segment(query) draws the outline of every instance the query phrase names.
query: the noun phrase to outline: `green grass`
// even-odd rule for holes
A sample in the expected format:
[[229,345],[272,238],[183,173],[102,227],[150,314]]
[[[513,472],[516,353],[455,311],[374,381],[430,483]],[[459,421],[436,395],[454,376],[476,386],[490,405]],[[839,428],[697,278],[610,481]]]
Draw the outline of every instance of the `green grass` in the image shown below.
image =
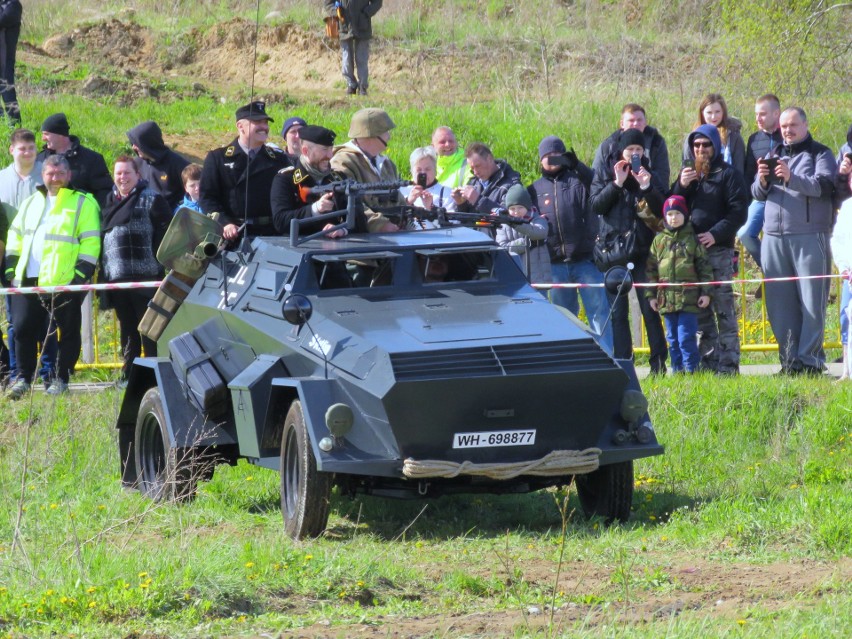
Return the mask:
[[[285,631],[328,620],[347,637],[347,624],[384,624],[441,614],[517,614],[532,606],[557,605],[550,631],[561,623],[566,634],[546,634],[548,626],[517,622],[517,636],[600,636],[598,614],[613,621],[657,598],[707,597],[693,591],[680,567],[695,560],[736,570],[802,561],[841,566],[852,551],[852,481],[849,420],[852,386],[827,380],[748,378],[725,380],[701,376],[654,380],[645,386],[666,456],[636,462],[637,485],[631,522],[610,528],[582,520],[573,490],[519,496],[467,496],[417,502],[335,496],[327,537],[297,544],[284,538],[277,494],[277,474],[245,464],[219,468],[191,505],[158,505],[120,489],[114,421],[120,397],[115,391],[53,400],[42,395],[14,404],[1,400],[6,418],[0,434],[0,488],[5,504],[0,521],[0,636],[114,637],[150,631],[174,638]],[[849,628],[850,582],[835,571],[792,601],[773,602],[767,591],[735,610],[753,636],[845,636]],[[625,625],[617,636],[732,636],[741,628],[706,604],[673,617]],[[586,611],[588,627],[560,616],[576,609]]]

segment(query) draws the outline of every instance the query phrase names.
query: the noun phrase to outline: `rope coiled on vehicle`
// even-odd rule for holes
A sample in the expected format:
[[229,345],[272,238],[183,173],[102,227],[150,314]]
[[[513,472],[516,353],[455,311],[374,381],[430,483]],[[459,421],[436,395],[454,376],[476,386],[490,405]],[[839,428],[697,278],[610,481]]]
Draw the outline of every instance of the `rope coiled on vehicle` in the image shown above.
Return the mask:
[[466,461],[460,463],[441,460],[417,460],[409,458],[404,461],[403,474],[412,479],[435,477],[452,478],[462,474],[482,476],[503,480],[510,479],[522,475],[553,476],[590,473],[598,469],[601,450],[597,448],[589,448],[582,451],[560,450],[552,452],[537,460],[508,463],[484,463],[480,464]]

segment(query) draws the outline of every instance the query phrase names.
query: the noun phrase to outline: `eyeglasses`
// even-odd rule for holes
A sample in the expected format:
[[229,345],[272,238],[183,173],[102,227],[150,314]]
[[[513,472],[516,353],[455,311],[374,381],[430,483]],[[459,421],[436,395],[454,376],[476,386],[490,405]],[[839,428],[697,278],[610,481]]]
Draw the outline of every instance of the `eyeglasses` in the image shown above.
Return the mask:
[[695,141],[697,142],[693,142],[693,147],[698,148],[712,148],[713,145],[712,142],[701,142]]

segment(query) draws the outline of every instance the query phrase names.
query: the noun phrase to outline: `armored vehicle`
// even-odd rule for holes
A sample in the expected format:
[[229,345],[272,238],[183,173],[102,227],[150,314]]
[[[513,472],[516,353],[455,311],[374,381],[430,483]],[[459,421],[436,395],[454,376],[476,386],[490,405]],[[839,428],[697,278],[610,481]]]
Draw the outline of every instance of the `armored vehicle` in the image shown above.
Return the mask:
[[[420,499],[452,493],[520,493],[575,482],[584,513],[626,521],[633,493],[633,459],[662,454],[631,361],[616,361],[601,348],[586,326],[530,285],[514,260],[485,233],[460,225],[384,234],[351,234],[339,239],[299,236],[254,238],[235,249],[220,250],[218,223],[185,209],[175,219],[159,254],[172,270],[151,305],[155,320],[143,328],[158,339],[160,357],[135,360],[117,422],[123,482],[154,499],[188,499],[219,463],[235,464],[239,460],[281,472],[281,505],[287,534],[296,539],[320,534],[327,525],[330,492]],[[186,240],[199,246],[194,252],[175,245]]]

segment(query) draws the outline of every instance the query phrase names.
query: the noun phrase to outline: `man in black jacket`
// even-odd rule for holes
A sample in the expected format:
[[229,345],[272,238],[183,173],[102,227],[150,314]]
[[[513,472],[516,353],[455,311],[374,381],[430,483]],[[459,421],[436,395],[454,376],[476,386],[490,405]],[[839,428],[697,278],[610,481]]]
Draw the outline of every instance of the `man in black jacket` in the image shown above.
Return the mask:
[[15,72],[16,50],[19,37],[22,18],[22,6],[20,0],[0,0],[0,98],[7,122],[13,126],[19,125],[21,121],[15,86]]
[[[715,281],[730,281],[733,277],[734,242],[737,230],[744,224],[749,201],[749,193],[741,173],[723,160],[721,149],[721,138],[715,125],[702,124],[687,137],[695,167],[684,167],[672,187],[673,194],[685,196],[691,212],[690,219],[699,242],[706,248]],[[711,306],[701,309],[698,316],[700,368],[725,375],[739,374],[740,347],[736,309],[732,286],[724,283],[715,287]]]
[[[592,179],[592,171],[578,160],[573,151],[569,152],[559,137],[552,135],[544,138],[539,144],[539,154],[542,176],[527,189],[540,214],[548,220],[550,232],[547,241],[551,262],[552,280],[554,284],[563,283],[598,285],[603,283],[603,275],[592,262],[592,249],[598,221],[589,208],[589,189]],[[578,293],[582,300],[589,324],[600,337],[601,344],[612,353],[612,325],[606,321],[610,306],[604,288],[584,287],[580,288],[553,288],[550,292],[550,300],[577,315],[579,311]]]
[[[320,195],[310,193],[311,188],[347,178],[333,171],[330,165],[336,133],[319,125],[303,126],[300,131],[300,153],[295,165],[280,170],[273,180],[271,190],[271,200],[272,214],[276,232],[282,235],[290,235],[292,219],[305,220],[331,212],[345,209],[347,205],[346,198],[331,192]],[[306,235],[321,231],[333,225],[344,221],[342,217],[331,221],[327,220],[317,224],[306,224],[301,227],[301,234]],[[367,232],[366,219],[362,210],[356,218],[356,232]],[[339,229],[328,236],[334,238],[347,235],[346,229]]]
[[71,171],[71,180],[69,188],[86,192],[93,195],[102,209],[107,197],[112,190],[113,180],[102,154],[81,145],[78,136],[70,136],[70,127],[65,114],[60,112],[45,118],[41,128],[44,147],[37,157],[37,161],[41,162],[48,157],[55,154],[64,157],[68,163]]
[[237,137],[227,146],[212,150],[206,156],[202,171],[199,202],[204,213],[218,212],[224,217],[220,220],[224,227],[224,238],[230,240],[237,238],[240,226],[245,223],[247,236],[275,235],[270,202],[270,193],[272,182],[279,170],[291,164],[285,152],[266,145],[269,133],[269,123],[274,120],[267,115],[264,102],[256,101],[239,108],[236,112]]
[[146,181],[153,190],[163,196],[168,203],[172,212],[181,204],[184,194],[184,189],[181,175],[184,168],[189,164],[188,160],[165,145],[160,127],[155,121],[147,121],[138,125],[127,132],[127,136],[135,153],[142,159],[142,163],[137,163],[139,167],[140,178]]

